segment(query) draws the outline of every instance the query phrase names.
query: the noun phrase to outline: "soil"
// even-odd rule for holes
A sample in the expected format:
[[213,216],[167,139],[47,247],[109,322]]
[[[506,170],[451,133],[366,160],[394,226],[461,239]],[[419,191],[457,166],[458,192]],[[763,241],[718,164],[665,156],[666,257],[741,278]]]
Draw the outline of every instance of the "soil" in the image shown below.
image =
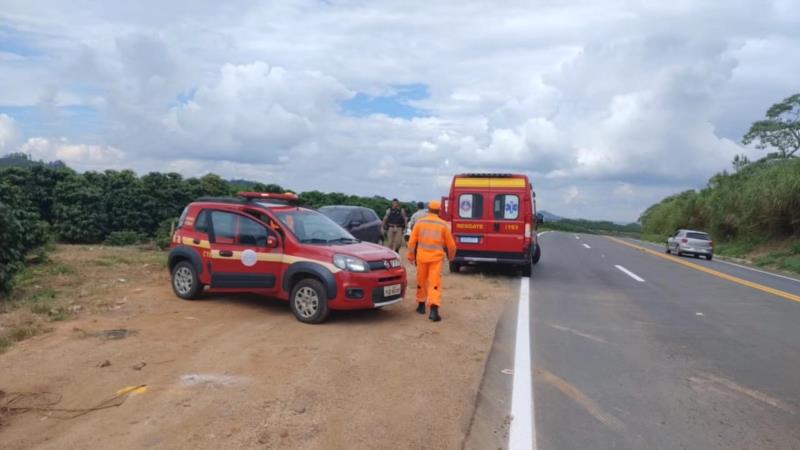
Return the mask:
[[[103,279],[119,280],[113,289],[104,287],[99,296],[107,309],[86,308],[73,320],[54,322],[53,331],[16,344],[0,357],[0,400],[21,392],[60,400],[55,407],[82,410],[78,416],[44,408],[12,415],[0,409],[0,440],[4,449],[123,448],[348,448],[460,448],[468,426],[496,324],[514,285],[510,276],[470,273],[444,276],[443,322],[435,323],[416,313],[412,289],[401,303],[378,310],[336,313],[323,325],[304,325],[293,318],[287,303],[255,296],[207,295],[199,301],[181,301],[171,291],[165,269],[140,267],[126,273],[117,268],[97,268],[97,281],[87,277],[74,291],[85,293],[91,283],[114,284]],[[73,246],[61,259],[80,261],[90,249]],[[82,411],[100,405],[112,405],[104,409]]]

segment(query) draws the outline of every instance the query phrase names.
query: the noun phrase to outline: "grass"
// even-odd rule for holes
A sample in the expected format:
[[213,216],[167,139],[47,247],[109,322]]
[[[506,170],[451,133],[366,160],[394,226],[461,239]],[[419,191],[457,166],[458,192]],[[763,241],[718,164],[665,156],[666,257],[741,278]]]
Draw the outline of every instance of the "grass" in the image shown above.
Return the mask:
[[[113,306],[115,300],[122,297],[133,283],[148,283],[161,274],[166,265],[166,253],[150,247],[140,246],[121,247],[70,245],[57,245],[46,258],[31,260],[25,269],[17,276],[15,288],[5,300],[0,300],[0,354],[15,343],[48,331],[52,327],[51,323],[70,319],[79,311],[104,311]],[[117,281],[122,278],[128,281],[122,283]]]

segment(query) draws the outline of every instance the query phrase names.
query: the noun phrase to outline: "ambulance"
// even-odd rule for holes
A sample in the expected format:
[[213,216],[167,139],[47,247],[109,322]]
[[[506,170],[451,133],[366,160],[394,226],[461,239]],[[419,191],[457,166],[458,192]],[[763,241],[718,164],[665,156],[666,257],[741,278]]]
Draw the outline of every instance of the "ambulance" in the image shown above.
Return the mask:
[[535,191],[527,176],[522,174],[462,174],[454,176],[448,196],[442,198],[441,217],[449,222],[457,245],[456,259],[450,263],[450,272],[457,272],[465,265],[484,263],[501,264],[519,268],[524,276],[530,276],[534,264],[538,263],[541,256],[541,249],[536,234],[537,222],[542,222],[542,215],[536,213]]

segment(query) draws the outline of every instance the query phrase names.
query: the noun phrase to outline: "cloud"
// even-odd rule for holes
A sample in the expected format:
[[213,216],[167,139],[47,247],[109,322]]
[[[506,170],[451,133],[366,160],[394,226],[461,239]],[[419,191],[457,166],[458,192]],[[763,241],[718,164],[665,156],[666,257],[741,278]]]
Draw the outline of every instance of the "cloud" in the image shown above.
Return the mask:
[[113,147],[100,145],[78,144],[71,143],[66,139],[51,140],[46,138],[37,137],[28,139],[19,149],[35,160],[53,161],[58,160],[65,162],[68,166],[83,170],[101,170],[107,168],[124,168],[121,164],[125,157],[125,153]]
[[6,114],[0,114],[0,151],[10,151],[14,145],[19,133],[15,120]]
[[[800,53],[800,8],[792,1],[631,2],[627,0],[555,2],[434,2],[414,1],[370,3],[298,1],[225,4],[203,0],[186,6],[146,0],[129,5],[68,7],[58,2],[32,5],[22,1],[4,7],[0,63],[6,88],[0,92],[0,110],[17,122],[14,144],[0,134],[0,149],[15,149],[19,140],[43,154],[63,154],[82,167],[132,167],[140,171],[171,169],[192,176],[214,170],[224,176],[282,183],[299,190],[316,189],[428,199],[445,192],[453,174],[463,171],[514,171],[532,175],[544,208],[556,213],[631,220],[660,195],[702,186],[711,174],[728,167],[734,154],[745,153],[757,158],[761,153],[737,144],[747,127],[772,103],[794,92],[800,63],[785,56]],[[79,116],[62,114],[68,108],[89,112]],[[48,114],[22,114],[20,108],[37,109]]]

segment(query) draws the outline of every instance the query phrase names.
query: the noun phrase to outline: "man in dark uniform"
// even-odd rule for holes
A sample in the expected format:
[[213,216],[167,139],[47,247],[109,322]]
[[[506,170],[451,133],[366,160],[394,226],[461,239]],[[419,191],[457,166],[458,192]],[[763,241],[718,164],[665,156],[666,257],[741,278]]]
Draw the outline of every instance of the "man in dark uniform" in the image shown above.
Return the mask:
[[388,208],[383,219],[383,225],[384,229],[387,229],[387,246],[397,252],[400,250],[403,240],[403,233],[407,225],[407,218],[405,210],[401,206],[397,198],[392,200],[392,204],[390,208]]

